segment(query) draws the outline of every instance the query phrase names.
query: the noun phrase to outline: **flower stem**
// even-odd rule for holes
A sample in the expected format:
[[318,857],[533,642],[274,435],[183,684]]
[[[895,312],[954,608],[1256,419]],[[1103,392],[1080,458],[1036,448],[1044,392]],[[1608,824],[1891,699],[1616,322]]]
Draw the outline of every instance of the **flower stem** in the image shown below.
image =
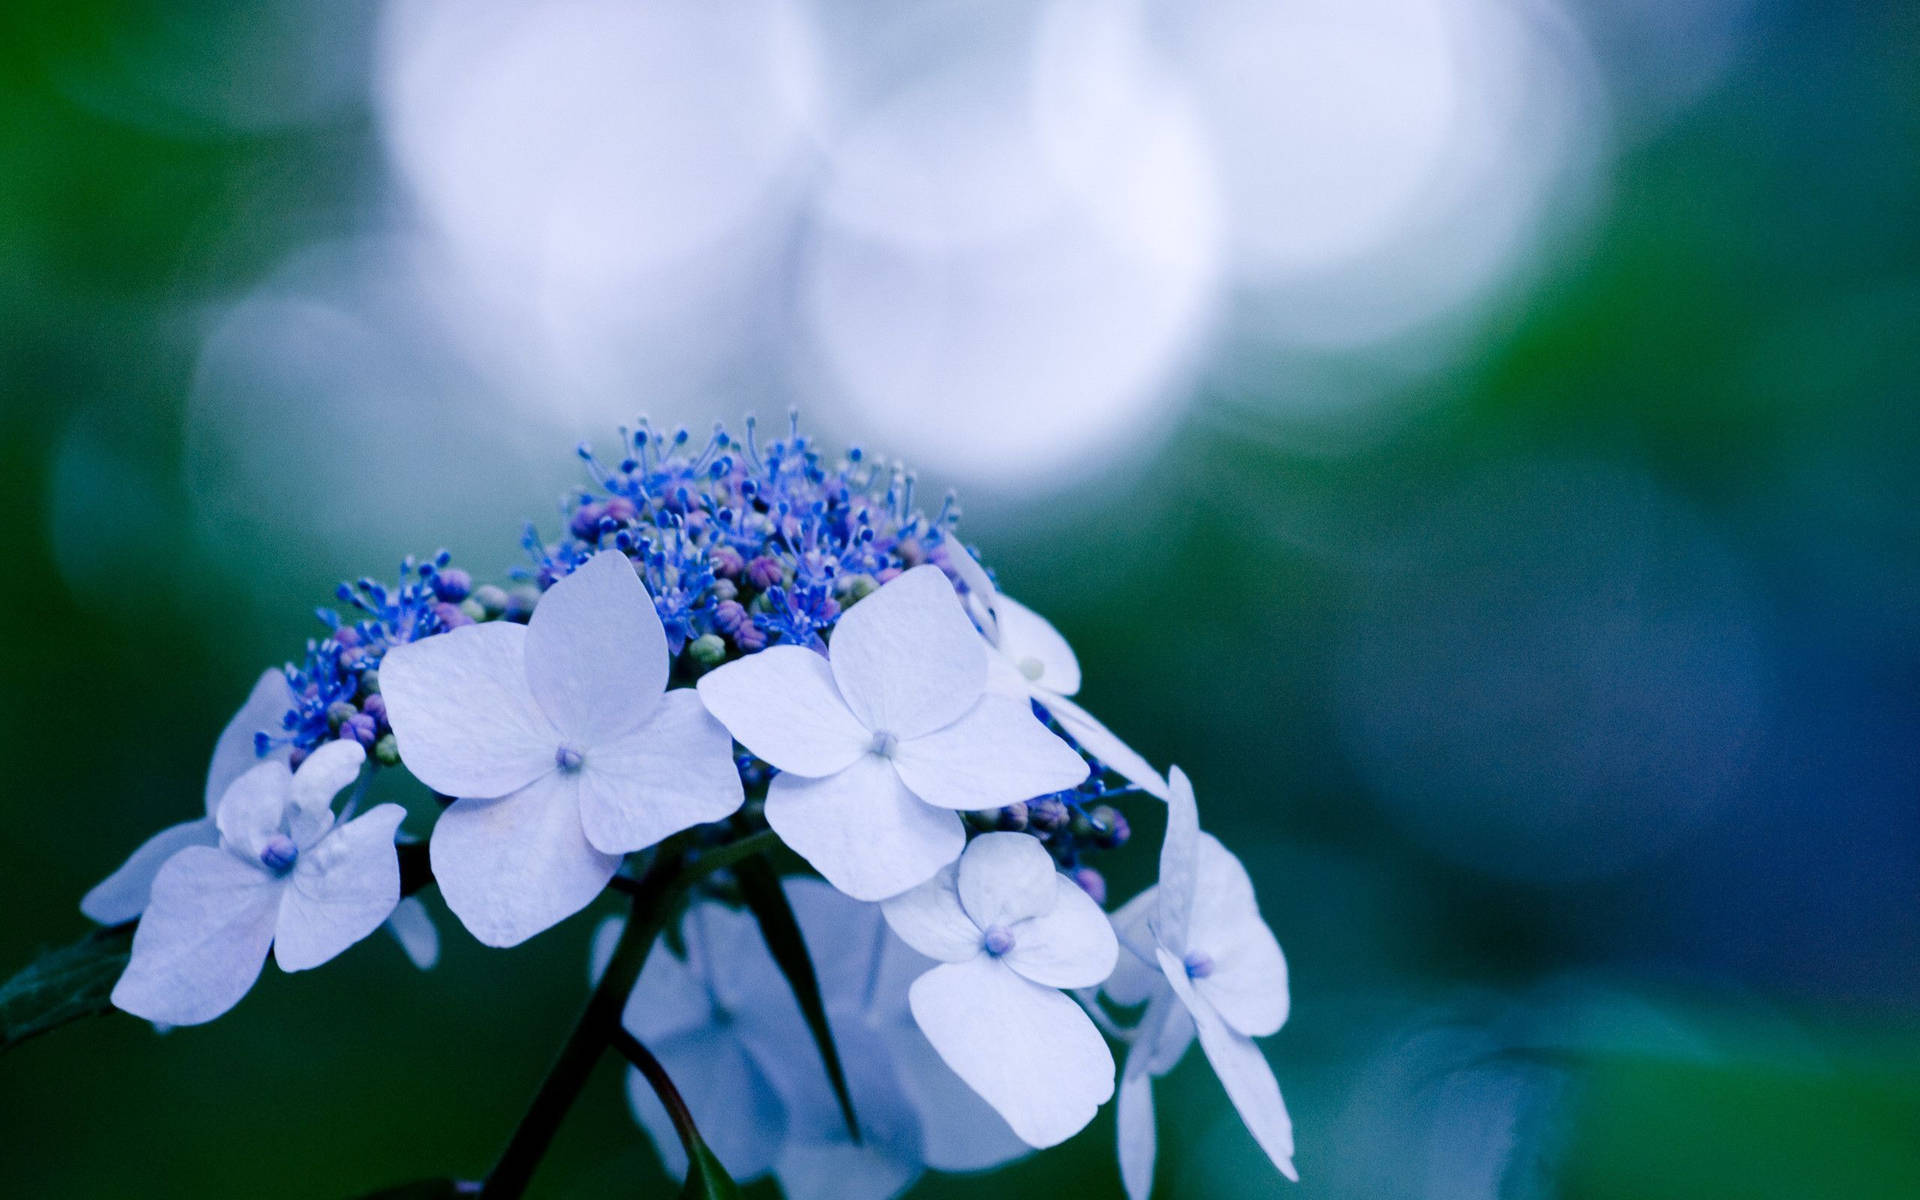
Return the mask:
[[666,850],[631,888],[631,912],[607,967],[581,1015],[480,1192],[481,1200],[517,1200],[523,1193],[568,1111],[577,1099],[602,1053],[625,1035],[621,1023],[624,1007],[679,892],[706,875],[732,865],[775,844],[777,836],[765,830],[705,851],[683,869],[684,851]]
[[674,888],[674,863],[662,859],[634,892],[631,914],[606,969],[575,1026],[481,1190],[482,1200],[512,1200],[522,1195],[563,1120],[584,1087],[598,1059],[620,1028],[621,1012],[664,921],[668,895]]
[[614,1037],[614,1046],[646,1078],[673,1122],[676,1132],[689,1159],[696,1157],[696,1146],[701,1140],[693,1118],[682,1097],[661,1063],[645,1045],[623,1028],[617,1028]]

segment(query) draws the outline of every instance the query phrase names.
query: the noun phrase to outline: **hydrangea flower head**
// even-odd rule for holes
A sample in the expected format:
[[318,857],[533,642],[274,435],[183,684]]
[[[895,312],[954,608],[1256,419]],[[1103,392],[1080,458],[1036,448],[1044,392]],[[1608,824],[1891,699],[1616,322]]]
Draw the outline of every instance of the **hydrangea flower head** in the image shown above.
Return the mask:
[[333,742],[292,771],[280,760],[260,763],[230,784],[217,810],[220,846],[190,846],[172,855],[158,872],[133,944],[132,958],[111,996],[118,1008],[170,1026],[214,1019],[237,1003],[255,981],[271,947],[282,970],[293,971],[319,966],[381,926],[400,899],[400,876],[393,838],[405,811],[397,805],[382,805],[345,823],[336,823],[330,800],[357,777],[365,753],[352,742]]

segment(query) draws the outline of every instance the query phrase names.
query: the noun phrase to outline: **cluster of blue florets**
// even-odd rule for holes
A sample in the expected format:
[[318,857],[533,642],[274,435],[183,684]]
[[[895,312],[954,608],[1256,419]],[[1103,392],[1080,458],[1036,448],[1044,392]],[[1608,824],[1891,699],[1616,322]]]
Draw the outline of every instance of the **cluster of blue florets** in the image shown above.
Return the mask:
[[[339,607],[316,610],[328,632],[309,641],[304,661],[284,667],[296,700],[278,735],[258,734],[259,751],[290,743],[296,764],[321,743],[351,737],[387,766],[399,761],[379,689],[378,667],[389,648],[479,621],[528,621],[541,593],[603,549],[618,549],[633,562],[657,608],[682,680],[775,642],[820,647],[843,610],[905,570],[931,561],[966,588],[948,561],[959,511],[950,495],[932,517],[915,509],[913,474],[854,450],[830,463],[790,417],[785,436],[763,446],[751,417],[740,440],[718,427],[700,444],[684,428],[661,434],[645,421],[621,433],[621,458],[605,463],[583,444],[578,451],[595,484],[563,500],[561,535],[549,542],[530,524],[521,540],[530,563],[513,571],[514,586],[477,585],[443,550],[426,560],[405,559],[395,585],[364,579],[337,587]],[[1106,801],[1130,789],[1112,789],[1095,779],[1077,789],[969,817],[977,829],[1026,830],[1047,845],[1058,862],[1098,896],[1105,888],[1081,857],[1125,843],[1126,819]],[[743,754],[739,770],[749,786],[763,787],[772,769]]]

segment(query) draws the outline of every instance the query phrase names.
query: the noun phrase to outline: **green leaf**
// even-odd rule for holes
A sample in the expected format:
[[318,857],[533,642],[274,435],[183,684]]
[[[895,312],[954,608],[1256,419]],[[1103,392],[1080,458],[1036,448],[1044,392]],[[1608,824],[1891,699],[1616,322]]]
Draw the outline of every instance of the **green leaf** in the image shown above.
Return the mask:
[[46,952],[0,987],[0,1051],[5,1051],[30,1038],[76,1020],[112,1011],[110,995],[131,954],[132,923],[96,930],[72,944]]
[[763,856],[742,861],[733,868],[744,900],[758,922],[766,944],[792,990],[814,1038],[851,1138],[858,1145],[861,1136],[846,1078],[827,1017],[816,974],[800,928],[771,862]]
[[679,1200],[740,1200],[741,1190],[703,1141],[696,1139],[690,1149],[688,1171]]

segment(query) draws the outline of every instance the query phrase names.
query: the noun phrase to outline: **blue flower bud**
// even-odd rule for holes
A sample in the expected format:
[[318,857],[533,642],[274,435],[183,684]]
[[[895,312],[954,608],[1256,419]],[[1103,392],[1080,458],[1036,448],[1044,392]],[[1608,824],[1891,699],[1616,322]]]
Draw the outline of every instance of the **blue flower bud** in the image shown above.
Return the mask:
[[999,810],[996,828],[1002,831],[1019,832],[1027,829],[1030,817],[1029,806],[1024,802],[1016,802]]
[[599,523],[606,510],[600,503],[588,503],[575,510],[569,522],[569,532],[577,539],[588,542],[597,542],[599,535]]
[[432,581],[433,590],[440,600],[450,603],[458,603],[468,597],[473,588],[471,575],[465,570],[458,568],[449,568],[435,574]]
[[1039,833],[1049,834],[1064,828],[1070,820],[1070,814],[1066,804],[1056,797],[1050,796],[1028,802],[1028,826]]
[[517,587],[509,592],[503,612],[504,619],[523,624],[529,620],[539,599],[540,593],[536,588],[529,586]]
[[354,704],[344,701],[335,701],[327,706],[326,717],[330,731],[337,733],[348,720],[357,715],[359,711]]
[[1002,926],[996,925],[985,930],[982,946],[992,956],[997,958],[1006,954],[1014,947],[1015,939],[1009,930]]
[[688,644],[687,650],[690,658],[703,671],[710,670],[726,660],[727,648],[724,640],[716,634],[705,634],[696,638]]
[[556,750],[554,759],[556,765],[562,772],[571,773],[578,771],[584,762],[584,755],[580,749],[570,744],[562,744]]
[[1194,949],[1186,955],[1183,962],[1188,977],[1195,980],[1207,978],[1214,971],[1214,964],[1211,958],[1203,952]]
[[298,848],[289,836],[279,834],[270,838],[262,849],[259,856],[261,864],[277,874],[283,874],[293,867],[298,857]]
[[363,747],[371,747],[378,738],[378,727],[375,719],[363,712],[355,715],[345,722],[340,731],[342,740],[354,740]]
[[469,599],[480,607],[484,614],[481,619],[490,620],[499,618],[506,609],[508,602],[507,593],[499,587],[490,584],[478,587]]
[[1092,834],[1095,844],[1102,849],[1115,849],[1125,844],[1130,835],[1130,828],[1123,814],[1111,806],[1103,804],[1094,807],[1088,814],[1092,827]]
[[763,590],[782,583],[785,579],[785,570],[777,560],[764,554],[756,557],[746,565],[745,572],[748,581],[757,589]]
[[472,617],[459,605],[442,601],[434,606],[434,612],[444,628],[455,629],[475,623]]
[[739,577],[745,568],[745,560],[738,550],[730,545],[723,544],[712,549],[708,556],[709,562],[716,576],[722,579],[731,581]]
[[390,732],[380,737],[374,744],[372,751],[373,758],[382,766],[393,767],[400,765],[401,761],[395,736]]
[[1105,905],[1107,896],[1107,887],[1103,876],[1096,870],[1086,867],[1079,867],[1070,874],[1073,880],[1096,904]]

